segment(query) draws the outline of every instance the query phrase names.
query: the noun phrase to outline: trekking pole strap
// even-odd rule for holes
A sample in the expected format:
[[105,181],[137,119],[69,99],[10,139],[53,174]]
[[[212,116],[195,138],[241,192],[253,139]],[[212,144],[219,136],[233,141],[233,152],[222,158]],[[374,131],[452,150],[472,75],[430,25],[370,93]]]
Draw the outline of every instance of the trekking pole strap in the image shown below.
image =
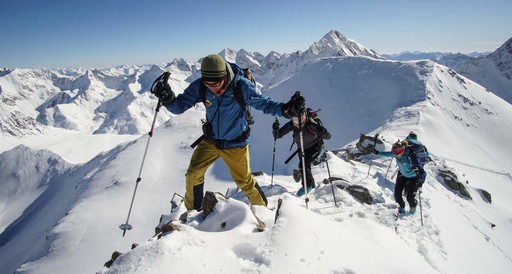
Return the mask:
[[202,135],[191,144],[191,148],[195,148],[205,137],[205,135]]

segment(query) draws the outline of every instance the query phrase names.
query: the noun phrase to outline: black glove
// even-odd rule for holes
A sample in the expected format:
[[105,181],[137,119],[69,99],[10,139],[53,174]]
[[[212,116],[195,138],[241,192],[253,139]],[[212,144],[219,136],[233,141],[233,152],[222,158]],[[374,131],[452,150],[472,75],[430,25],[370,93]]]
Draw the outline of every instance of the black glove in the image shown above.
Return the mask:
[[371,151],[372,154],[379,154],[379,151],[374,148],[372,148]]
[[164,72],[163,74],[156,79],[155,80],[152,85],[150,90],[152,94],[154,94],[160,100],[163,105],[167,105],[173,102],[175,98],[175,95],[170,86],[168,83],[168,80],[170,76],[170,72]]
[[424,181],[419,179],[418,180],[416,184],[418,188],[421,188],[424,183]]
[[301,96],[299,91],[297,91],[291,98],[283,107],[282,111],[284,117],[290,119],[294,117],[298,116],[305,111],[305,100],[303,96]]
[[279,131],[280,123],[279,125],[279,121],[276,117],[275,121],[272,126],[273,132],[274,139],[275,138],[277,138]]

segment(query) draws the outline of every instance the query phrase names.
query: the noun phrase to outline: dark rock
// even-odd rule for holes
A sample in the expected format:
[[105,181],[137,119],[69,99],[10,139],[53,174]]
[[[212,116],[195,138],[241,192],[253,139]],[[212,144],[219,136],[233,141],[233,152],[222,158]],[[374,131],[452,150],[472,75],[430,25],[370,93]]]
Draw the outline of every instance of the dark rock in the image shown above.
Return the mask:
[[491,204],[492,204],[492,199],[491,195],[488,191],[481,189],[480,190],[482,196],[483,196],[485,201]]
[[472,198],[469,192],[464,185],[458,179],[455,173],[452,171],[448,169],[439,169],[439,174],[443,179],[444,183],[451,189],[458,192],[463,196],[469,199],[473,199]]

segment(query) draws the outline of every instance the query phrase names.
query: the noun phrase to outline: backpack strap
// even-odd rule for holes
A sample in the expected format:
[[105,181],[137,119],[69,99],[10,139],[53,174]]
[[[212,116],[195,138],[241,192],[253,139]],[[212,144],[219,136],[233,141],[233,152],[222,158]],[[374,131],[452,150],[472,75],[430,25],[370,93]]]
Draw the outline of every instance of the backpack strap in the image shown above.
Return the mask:
[[234,97],[236,101],[237,101],[241,108],[245,113],[246,119],[249,125],[251,125],[254,123],[254,119],[250,111],[250,108],[246,106],[240,81],[239,81],[235,83],[234,92]]
[[234,97],[237,102],[240,106],[241,108],[245,110],[246,105],[243,96],[243,92],[241,86],[239,82],[237,82],[236,84],[235,82],[234,93]]
[[205,85],[201,80],[199,90],[200,99],[203,104],[206,104],[206,87]]

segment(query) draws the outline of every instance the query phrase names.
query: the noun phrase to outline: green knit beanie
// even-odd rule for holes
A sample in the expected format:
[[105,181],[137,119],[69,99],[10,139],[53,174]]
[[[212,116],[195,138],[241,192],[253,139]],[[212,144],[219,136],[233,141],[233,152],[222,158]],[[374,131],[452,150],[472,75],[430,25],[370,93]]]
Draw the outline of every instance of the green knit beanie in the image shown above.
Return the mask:
[[220,55],[214,54],[206,56],[203,60],[201,64],[201,69],[202,81],[215,82],[221,81],[225,77],[227,73],[226,68],[226,64]]

